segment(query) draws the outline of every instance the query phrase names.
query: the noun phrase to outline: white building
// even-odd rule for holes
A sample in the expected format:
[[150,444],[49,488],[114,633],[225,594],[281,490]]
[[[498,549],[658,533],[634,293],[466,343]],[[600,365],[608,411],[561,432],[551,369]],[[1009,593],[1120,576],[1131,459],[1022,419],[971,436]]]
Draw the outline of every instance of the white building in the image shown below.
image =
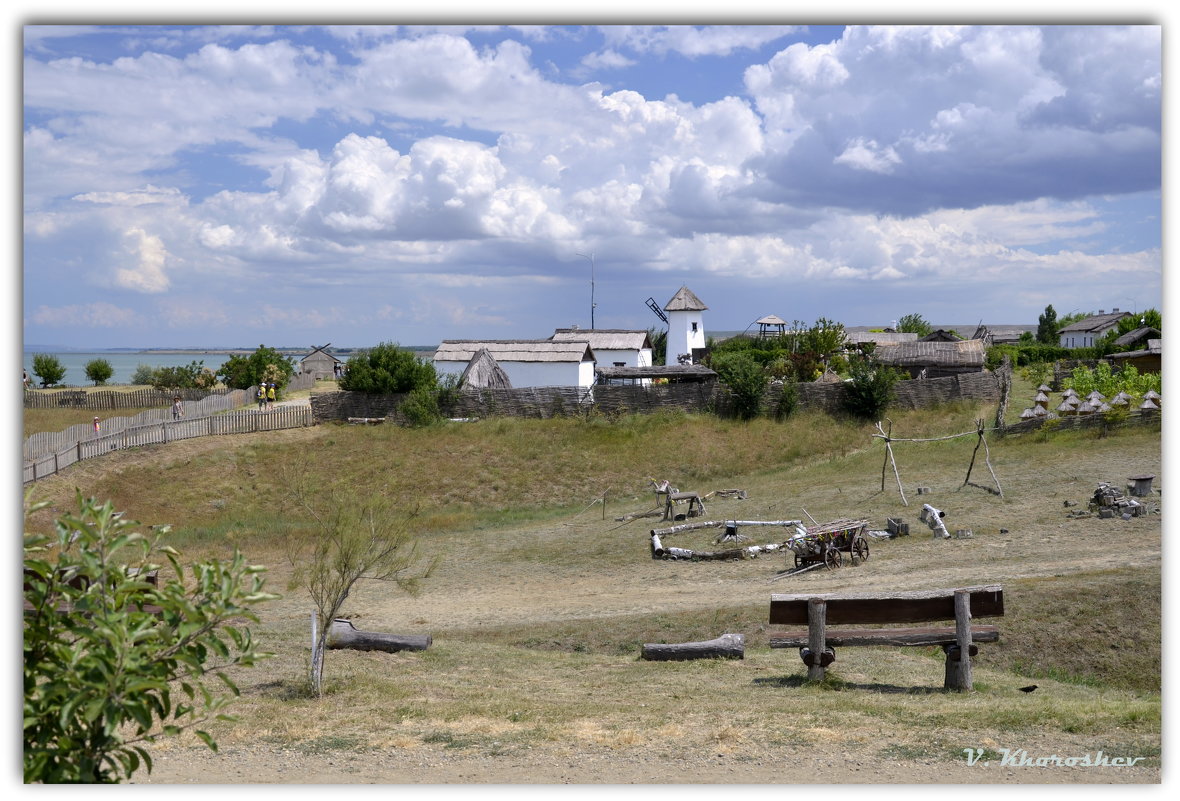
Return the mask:
[[653,364],[653,348],[648,332],[643,330],[597,329],[589,330],[572,328],[568,329],[557,329],[551,339],[553,341],[584,341],[588,343],[596,358],[597,365],[601,367],[647,367]]
[[541,340],[487,340],[483,341],[447,340],[441,343],[433,358],[434,367],[440,375],[448,373],[461,375],[473,357],[482,349],[486,349],[509,378],[513,388],[553,386],[573,386],[589,388],[594,382],[595,355],[586,339],[567,341]]
[[1061,347],[1069,348],[1092,347],[1111,330],[1116,329],[1120,320],[1133,315],[1115,308],[1112,313],[1106,313],[1101,310],[1097,314],[1071,324],[1059,330],[1059,343]]
[[683,286],[664,307],[668,321],[668,331],[665,364],[674,366],[683,356],[690,364],[693,348],[702,349],[706,346],[702,312],[708,308],[687,286]]

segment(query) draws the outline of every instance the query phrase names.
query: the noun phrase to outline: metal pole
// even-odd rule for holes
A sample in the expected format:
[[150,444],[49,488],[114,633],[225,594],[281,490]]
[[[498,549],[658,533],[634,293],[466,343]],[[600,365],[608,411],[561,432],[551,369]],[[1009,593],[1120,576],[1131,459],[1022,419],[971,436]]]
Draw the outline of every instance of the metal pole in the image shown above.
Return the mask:
[[596,306],[595,297],[595,257],[594,252],[588,255],[578,252],[575,254],[589,260],[591,264],[591,330],[595,330],[595,310]]

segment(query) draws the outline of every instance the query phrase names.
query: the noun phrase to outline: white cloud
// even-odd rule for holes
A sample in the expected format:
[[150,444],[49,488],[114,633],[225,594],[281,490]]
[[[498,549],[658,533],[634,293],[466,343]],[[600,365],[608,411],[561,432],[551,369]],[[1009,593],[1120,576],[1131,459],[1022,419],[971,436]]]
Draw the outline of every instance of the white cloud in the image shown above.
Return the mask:
[[857,137],[850,142],[843,152],[834,159],[835,163],[849,166],[856,169],[885,174],[892,173],[897,165],[901,164],[901,159],[892,146],[882,147],[875,141]]
[[27,322],[54,328],[71,327],[114,328],[128,327],[138,322],[139,314],[134,310],[102,301],[92,303],[52,307],[41,305],[27,317]]
[[170,284],[168,277],[164,270],[167,254],[166,246],[159,237],[149,234],[141,229],[135,228],[126,232],[125,237],[126,243],[125,258],[134,263],[130,266],[116,269],[114,278],[117,285],[124,288],[146,293],[159,293],[167,290]]

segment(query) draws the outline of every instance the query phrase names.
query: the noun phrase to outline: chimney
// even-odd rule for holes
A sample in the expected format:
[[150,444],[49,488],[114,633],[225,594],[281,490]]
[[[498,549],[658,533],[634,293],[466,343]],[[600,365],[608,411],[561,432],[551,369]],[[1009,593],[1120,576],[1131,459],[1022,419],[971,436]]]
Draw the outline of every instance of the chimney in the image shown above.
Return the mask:
[[1112,313],[1119,313],[1120,311],[1120,309],[1116,307],[1112,309]]
[[1105,314],[1105,311],[1100,309],[1098,313],[1100,315]]

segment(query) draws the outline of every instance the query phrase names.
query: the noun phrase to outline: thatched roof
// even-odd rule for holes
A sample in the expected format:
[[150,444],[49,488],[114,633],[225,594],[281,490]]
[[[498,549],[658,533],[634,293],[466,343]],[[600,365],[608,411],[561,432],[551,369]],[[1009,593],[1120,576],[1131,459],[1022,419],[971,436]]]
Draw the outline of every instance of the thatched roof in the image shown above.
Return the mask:
[[682,286],[672,298],[664,307],[664,311],[705,311],[708,307],[686,286]]
[[983,369],[985,352],[982,340],[961,340],[953,342],[906,342],[894,344],[879,344],[873,355],[874,359],[881,364],[898,367],[922,367],[931,366],[949,368],[970,368]]
[[880,345],[917,341],[917,333],[857,331],[846,331],[846,338],[845,343],[853,345],[871,342]]
[[504,389],[511,389],[511,382],[507,374],[487,349],[482,347],[470,360],[461,377],[461,387]]
[[550,341],[579,341],[588,342],[592,350],[640,350],[653,348],[647,330],[597,329],[588,330],[573,328],[568,329],[557,329]]
[[593,351],[585,340],[568,342],[547,340],[488,340],[480,341],[444,340],[434,354],[434,361],[461,362],[467,363],[482,349],[487,349],[498,363],[513,362],[532,362],[577,363],[594,360]]
[[1085,333],[1092,332],[1102,332],[1114,326],[1123,318],[1133,316],[1128,312],[1116,312],[1110,313],[1102,313],[1085,318],[1059,329],[1058,334],[1073,332]]
[[1148,340],[1161,337],[1161,332],[1153,327],[1147,326],[1143,326],[1138,328],[1123,335],[1114,340],[1114,345],[1120,347],[1132,346],[1142,340]]
[[770,314],[756,320],[755,322],[760,325],[787,325],[786,321],[774,314]]

